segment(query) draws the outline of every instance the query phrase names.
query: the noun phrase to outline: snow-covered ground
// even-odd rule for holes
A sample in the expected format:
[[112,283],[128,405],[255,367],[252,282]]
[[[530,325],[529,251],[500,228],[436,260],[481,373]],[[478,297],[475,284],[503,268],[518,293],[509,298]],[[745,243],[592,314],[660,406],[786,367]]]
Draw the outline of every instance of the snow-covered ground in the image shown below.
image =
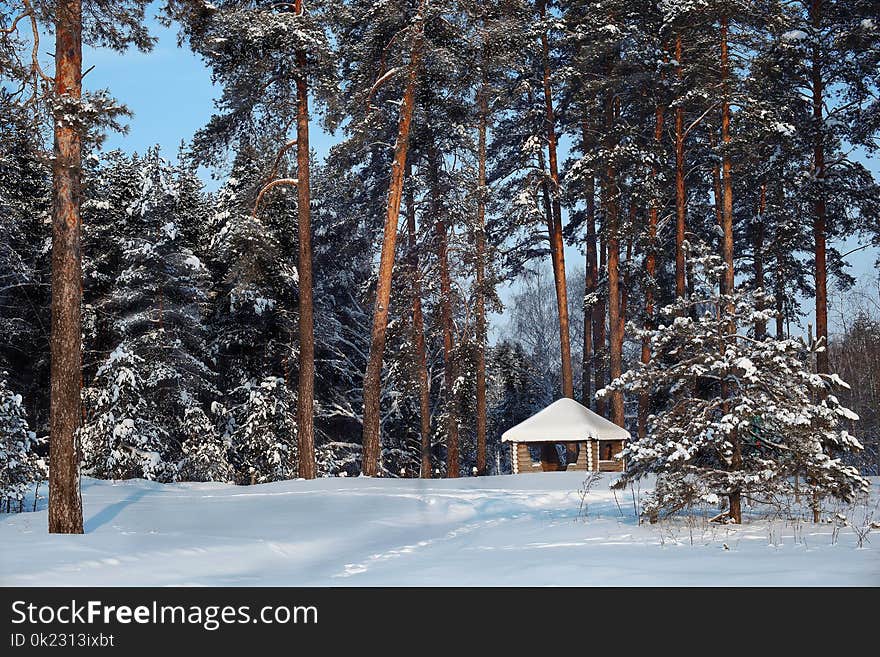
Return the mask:
[[[605,477],[586,496],[586,515],[580,508],[583,473],[571,472],[450,480],[325,479],[242,487],[219,484],[162,485],[140,480],[112,482],[84,479],[85,536],[48,536],[46,511],[0,516],[0,585],[555,585],[880,585],[880,529],[869,536],[872,542],[859,550],[853,529],[752,518],[742,527],[710,526],[701,519],[656,525],[637,525],[629,492],[614,499]],[[879,480],[874,480],[874,520]]]

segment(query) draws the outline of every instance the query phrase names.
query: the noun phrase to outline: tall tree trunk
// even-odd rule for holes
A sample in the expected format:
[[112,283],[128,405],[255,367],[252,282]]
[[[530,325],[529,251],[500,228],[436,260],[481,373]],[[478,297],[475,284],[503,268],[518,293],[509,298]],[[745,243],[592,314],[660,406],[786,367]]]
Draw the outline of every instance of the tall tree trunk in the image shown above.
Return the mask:
[[475,233],[476,267],[476,392],[476,448],[477,476],[487,475],[487,450],[486,433],[487,429],[486,382],[486,353],[487,331],[485,309],[485,279],[486,257],[485,208],[488,193],[486,171],[488,110],[488,84],[485,55],[482,70],[482,84],[478,97],[479,110],[477,223]]
[[405,185],[408,244],[411,271],[412,325],[416,375],[419,389],[420,429],[421,448],[420,453],[420,477],[429,479],[432,475],[430,436],[430,393],[424,330],[424,323],[421,300],[421,275],[417,249],[415,205],[412,174],[412,165],[408,164],[407,181]]
[[[763,290],[764,286],[764,243],[766,200],[766,182],[761,184],[759,202],[758,215],[753,234],[754,286],[756,290]],[[766,336],[767,330],[767,325],[766,321],[762,319],[755,320],[754,329],[755,338],[761,340]]]
[[[586,238],[585,250],[586,254],[585,271],[585,296],[592,299],[597,290],[597,256],[595,214],[595,179],[591,174],[586,181]],[[593,314],[596,303],[585,304],[583,312],[584,340],[583,344],[582,377],[582,402],[584,406],[592,407],[592,394],[591,390],[592,382],[593,350]],[[585,119],[582,128],[582,140],[585,154],[590,144],[588,127]]]
[[[81,329],[82,276],[80,243],[81,229],[81,135],[64,115],[71,111],[61,104],[54,121],[52,268],[51,277],[50,453],[48,522],[50,533],[83,534],[82,500],[80,490],[78,432],[82,419],[81,404],[82,361]],[[82,57],[82,0],[60,0],[56,7],[55,92],[57,98],[78,102],[81,97]]]
[[430,181],[432,200],[431,205],[437,241],[437,254],[440,271],[440,303],[444,350],[444,380],[446,391],[447,443],[447,477],[454,478],[459,476],[459,442],[458,419],[454,389],[456,378],[454,334],[452,312],[452,300],[451,277],[448,256],[447,227],[442,204],[442,191],[440,187],[440,156],[433,149],[429,155]]
[[[609,366],[611,382],[622,375],[622,346],[623,342],[621,318],[620,263],[620,236],[619,197],[616,179],[616,170],[610,160],[606,168],[605,193],[607,245],[608,253],[608,315],[609,337]],[[624,408],[622,391],[616,390],[611,395],[611,420],[619,426],[624,427]],[[609,93],[606,102],[605,113],[606,133],[611,136],[615,112],[613,96]]]
[[[725,14],[721,19],[721,55],[722,103],[721,135],[722,145],[722,178],[723,192],[722,215],[722,255],[725,267],[722,279],[722,293],[731,296],[734,292],[733,225],[733,190],[731,164],[729,149],[730,140],[729,65],[728,40],[728,19]],[[737,489],[729,494],[730,518],[736,523],[742,523],[741,506],[741,492]],[[731,435],[733,450],[731,470],[736,471],[742,468],[742,444],[735,429]],[[730,334],[736,333],[736,327],[733,319],[734,303],[729,299],[726,303],[726,312],[729,320],[726,331]],[[726,399],[729,393],[725,384],[722,391]]]
[[[713,203],[717,229],[723,232],[723,195],[721,169],[717,162],[714,158],[711,172],[714,204]],[[713,152],[717,149],[717,141],[713,130],[708,130],[708,143]],[[719,305],[716,309],[716,317],[720,319],[723,308]],[[724,281],[722,279],[719,283],[719,290],[723,294]]]
[[[557,138],[555,130],[555,118],[550,80],[549,45],[546,30],[541,31],[541,42],[543,58],[543,89],[545,104],[545,121],[547,133],[550,176],[554,187],[552,195],[552,212],[548,222],[548,226],[557,302],[560,338],[562,378],[562,396],[574,398],[570,339],[569,318],[564,251],[563,230],[559,194],[560,190],[557,151]],[[546,0],[538,0],[539,15],[543,21],[546,16]]]
[[[608,222],[608,311],[609,337],[609,365],[611,382],[617,379],[622,373],[622,341],[620,316],[621,304],[620,277],[619,220],[616,204],[612,203],[609,207]],[[616,424],[623,427],[624,417],[622,390],[615,390],[611,396],[611,420]]]
[[[728,87],[729,69],[729,60],[727,35],[728,31],[728,18],[724,15],[721,20],[721,69],[723,93],[721,128],[722,151],[722,184],[723,188],[722,203],[722,256],[725,267],[722,278],[723,284],[723,293],[727,295],[733,294],[734,288],[733,215],[733,196],[732,167],[729,147],[731,139],[730,132],[730,108]],[[728,301],[728,312],[733,313],[733,304]],[[729,330],[732,334],[735,330],[735,326],[731,323]]]
[[[648,240],[646,260],[646,268],[647,280],[645,286],[645,329],[652,330],[655,326],[654,321],[657,257],[657,232],[660,200],[655,193],[651,201],[648,218]],[[638,438],[646,436],[646,426],[650,403],[650,397],[648,393],[644,393],[639,396],[638,419]],[[662,104],[658,103],[655,110],[655,127],[654,136],[655,142],[659,147],[662,143],[664,120],[664,108]],[[642,364],[649,364],[651,357],[650,339],[645,336],[642,340],[641,351],[641,360]],[[657,169],[653,165],[650,173],[652,184],[656,184]]]
[[364,380],[363,444],[362,475],[375,476],[379,473],[380,441],[380,409],[382,362],[387,329],[395,248],[410,130],[422,52],[424,26],[420,19],[413,42],[408,70],[408,80],[400,108],[398,130],[391,172],[374,310],[369,355]]
[[[606,379],[605,373],[606,345],[606,310],[607,300],[599,285],[599,278],[597,274],[597,286],[599,293],[599,299],[593,308],[593,330],[594,374],[595,388],[597,392],[605,387]],[[605,236],[607,229],[603,226],[599,243],[599,263],[598,272],[607,272],[607,257],[608,251]],[[604,398],[596,399],[596,411],[599,415],[606,416],[607,412],[607,404]],[[607,187],[603,181],[603,198],[607,193]],[[604,222],[607,226],[607,208],[604,213]]]
[[[686,293],[686,269],[684,249],[684,245],[686,230],[686,191],[685,186],[684,109],[680,98],[675,107],[675,166],[676,212],[675,255],[675,286],[677,298],[683,298]],[[676,75],[680,84],[683,79],[683,48],[681,35],[676,36],[675,52],[676,66]]]
[[[298,233],[299,317],[298,327],[299,339],[299,370],[297,403],[298,476],[305,479],[314,479],[317,475],[314,439],[314,383],[315,373],[314,350],[314,312],[310,205],[309,120],[306,52],[300,49],[296,54],[298,73],[296,81],[297,93],[297,171]],[[295,0],[295,13],[302,13],[302,0]]]
[[[817,373],[828,374],[830,370],[827,348],[828,327],[827,312],[827,302],[826,203],[824,186],[825,182],[824,111],[824,84],[820,45],[816,42],[813,47],[811,70],[812,101],[814,140],[814,158],[812,175],[818,188],[814,205],[815,279],[816,301],[816,339],[824,341],[826,349],[817,353]],[[812,0],[810,14],[812,25],[816,34],[820,30],[822,17],[822,0]]]

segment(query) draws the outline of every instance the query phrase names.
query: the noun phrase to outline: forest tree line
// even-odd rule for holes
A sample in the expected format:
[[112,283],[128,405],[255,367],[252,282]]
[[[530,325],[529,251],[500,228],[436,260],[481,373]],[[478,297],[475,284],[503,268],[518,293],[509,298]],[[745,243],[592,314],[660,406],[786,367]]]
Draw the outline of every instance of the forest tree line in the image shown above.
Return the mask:
[[[220,93],[212,119],[171,163],[154,150],[136,156],[100,149],[102,134],[124,122],[128,111],[107,92],[82,92],[82,44],[150,51],[146,0],[22,0],[0,10],[2,86],[0,316],[7,339],[0,352],[6,488],[10,500],[22,499],[22,486],[45,472],[46,435],[50,444],[50,527],[76,532],[79,469],[98,477],[258,482],[336,474],[454,476],[508,471],[499,433],[560,395],[576,398],[640,438],[629,455],[632,477],[661,470],[679,500],[695,472],[712,472],[702,483],[728,496],[731,517],[738,521],[739,496],[772,461],[775,482],[801,476],[820,493],[846,497],[863,486],[856,469],[876,468],[878,365],[868,336],[877,334],[877,315],[866,305],[838,336],[829,336],[829,294],[850,287],[845,240],[879,243],[880,189],[859,155],[876,151],[880,127],[878,10],[874,0],[529,1],[327,1],[173,0],[161,6],[162,19],[179,27],[181,42],[204,60]],[[54,74],[44,71],[36,48],[41,27],[55,35]],[[321,161],[308,146],[317,129],[334,133],[335,144]],[[207,194],[197,175],[199,165],[214,169],[220,189]],[[513,281],[522,290],[504,308],[498,290]],[[501,338],[490,343],[490,320],[501,316]],[[836,371],[858,380],[849,389]]]

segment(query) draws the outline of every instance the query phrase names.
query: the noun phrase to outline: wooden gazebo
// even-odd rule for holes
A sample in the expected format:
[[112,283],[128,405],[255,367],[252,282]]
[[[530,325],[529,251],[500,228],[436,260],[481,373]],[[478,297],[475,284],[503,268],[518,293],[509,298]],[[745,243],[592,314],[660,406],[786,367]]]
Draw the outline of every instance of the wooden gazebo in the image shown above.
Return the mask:
[[631,436],[628,431],[569,398],[562,398],[503,433],[502,441],[511,443],[511,456],[514,474],[531,472],[573,470],[594,471],[623,471],[624,461],[617,456]]

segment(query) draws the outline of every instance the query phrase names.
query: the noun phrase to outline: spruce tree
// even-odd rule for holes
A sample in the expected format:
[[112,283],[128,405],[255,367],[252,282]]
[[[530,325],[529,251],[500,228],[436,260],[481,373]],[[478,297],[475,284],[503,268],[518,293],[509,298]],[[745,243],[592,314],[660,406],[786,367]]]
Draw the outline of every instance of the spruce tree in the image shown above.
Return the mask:
[[727,268],[722,258],[704,249],[694,249],[700,284],[689,301],[679,301],[662,309],[663,321],[647,333],[656,358],[613,381],[608,388],[625,389],[667,399],[648,420],[647,436],[628,445],[618,457],[626,460],[627,469],[615,485],[625,485],[650,473],[657,474],[657,488],[649,495],[642,511],[652,520],[686,510],[698,503],[715,503],[723,497],[731,500],[724,517],[735,523],[743,522],[736,503],[740,498],[754,505],[785,505],[797,492],[797,481],[803,481],[815,522],[819,520],[823,499],[834,498],[850,501],[868,490],[868,482],[840,457],[862,447],[845,427],[845,422],[858,417],[840,403],[833,390],[847,385],[836,376],[811,373],[812,348],[799,340],[756,339],[742,332],[729,332],[729,325],[746,326],[773,316],[761,294],[750,291],[719,295],[716,284]]
[[[124,208],[117,205],[116,226],[121,269],[106,295],[95,302],[97,313],[112,317],[113,350],[102,360],[94,380],[85,391],[86,419],[82,436],[86,468],[98,476],[113,478],[142,477],[166,481],[178,478],[188,411],[206,405],[214,392],[214,374],[207,360],[207,333],[204,321],[208,286],[208,271],[186,239],[184,227],[192,221],[183,210],[201,205],[196,201],[184,201],[186,192],[199,194],[198,186],[180,184],[186,177],[177,175],[154,148],[140,163],[137,180],[141,191],[133,203]],[[206,444],[212,441],[210,432],[203,437]]]

